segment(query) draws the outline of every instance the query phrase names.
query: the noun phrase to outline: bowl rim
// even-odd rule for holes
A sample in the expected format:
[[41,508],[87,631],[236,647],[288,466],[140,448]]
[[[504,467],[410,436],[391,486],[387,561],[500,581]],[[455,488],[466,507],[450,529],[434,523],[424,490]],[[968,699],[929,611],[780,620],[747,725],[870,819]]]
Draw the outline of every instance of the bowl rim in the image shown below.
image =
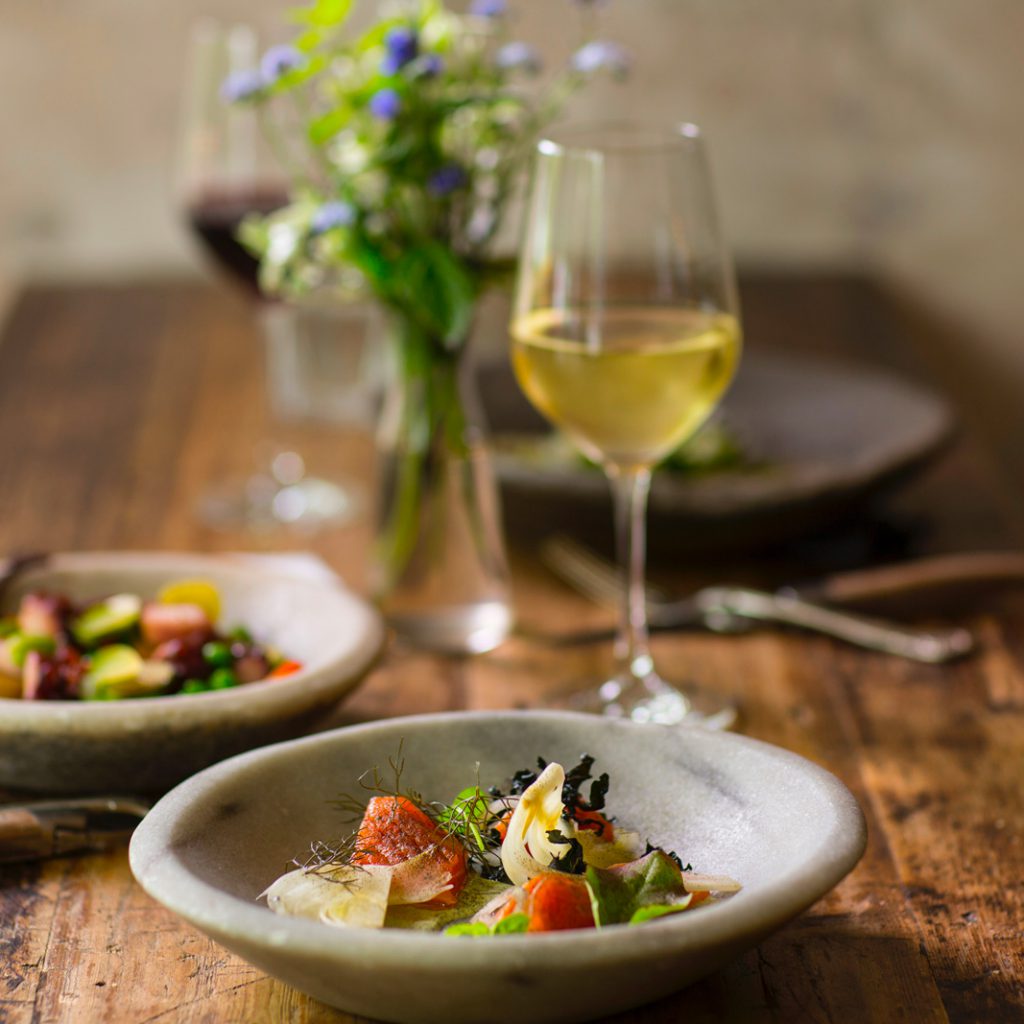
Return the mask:
[[166,551],[114,551],[66,552],[49,554],[44,564],[27,570],[22,578],[53,572],[86,575],[100,571],[149,572],[156,570],[185,574],[215,573],[252,581],[254,586],[271,582],[283,583],[336,604],[339,614],[353,620],[352,643],[329,659],[278,679],[266,679],[228,690],[147,697],[143,699],[111,701],[27,701],[21,698],[0,698],[0,733],[39,725],[65,723],[73,719],[76,728],[104,732],[111,727],[140,726],[169,710],[181,725],[207,721],[210,713],[225,712],[242,705],[255,717],[271,715],[286,706],[293,706],[299,693],[311,707],[350,688],[367,672],[382,651],[386,632],[378,612],[337,578],[335,582],[306,578],[273,565],[261,566],[248,560],[244,554],[212,554]]
[[604,961],[641,960],[663,952],[705,948],[733,941],[749,933],[767,934],[818,900],[853,869],[866,848],[867,832],[863,812],[849,789],[825,768],[783,748],[745,736],[686,726],[686,734],[712,750],[742,747],[799,769],[811,779],[836,810],[836,821],[818,844],[822,852],[811,867],[799,866],[741,896],[701,909],[699,914],[672,915],[649,929],[612,926],[594,930],[503,936],[499,943],[444,942],[437,934],[395,930],[336,929],[312,920],[277,915],[262,905],[230,894],[193,875],[174,854],[174,833],[191,808],[201,806],[248,765],[289,756],[292,751],[344,743],[347,738],[494,720],[605,723],[605,728],[643,731],[661,727],[564,711],[529,710],[521,711],[459,711],[400,717],[351,726],[254,750],[223,761],[186,780],[159,801],[136,830],[129,851],[131,869],[137,881],[150,896],[213,937],[295,955],[334,959],[356,964],[365,956],[375,968],[399,968],[411,960],[442,971],[491,966],[513,954],[517,964],[541,966],[557,949],[561,966],[599,966]]

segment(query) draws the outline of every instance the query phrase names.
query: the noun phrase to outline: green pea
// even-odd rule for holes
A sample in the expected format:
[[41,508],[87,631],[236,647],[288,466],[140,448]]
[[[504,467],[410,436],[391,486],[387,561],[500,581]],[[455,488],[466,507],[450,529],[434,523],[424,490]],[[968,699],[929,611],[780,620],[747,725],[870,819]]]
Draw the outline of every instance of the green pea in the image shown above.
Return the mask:
[[230,688],[238,685],[238,678],[230,668],[216,668],[211,675],[209,684],[210,689],[217,690]]
[[202,650],[203,657],[207,663],[216,668],[231,668],[235,662],[228,644],[218,641],[210,641],[203,645]]
[[253,642],[253,635],[243,626],[237,626],[228,633],[229,638],[234,641],[250,644]]
[[185,681],[181,689],[181,693],[192,694],[206,692],[209,688],[205,680],[191,678]]

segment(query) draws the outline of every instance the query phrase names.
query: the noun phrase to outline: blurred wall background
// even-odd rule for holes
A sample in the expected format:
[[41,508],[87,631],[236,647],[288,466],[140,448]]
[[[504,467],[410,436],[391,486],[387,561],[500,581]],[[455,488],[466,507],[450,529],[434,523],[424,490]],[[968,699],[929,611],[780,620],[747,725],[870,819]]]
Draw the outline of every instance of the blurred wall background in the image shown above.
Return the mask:
[[[1020,197],[1024,149],[1024,3],[1014,0],[612,0],[602,8],[607,34],[627,44],[636,58],[635,72],[626,86],[603,83],[576,103],[574,116],[630,115],[698,120],[709,136],[726,227],[741,261],[772,265],[870,268],[930,304],[979,355],[969,361],[998,382],[1024,385],[1024,345],[1020,344],[1024,255],[1024,204]],[[8,292],[25,278],[135,275],[197,268],[198,257],[176,215],[173,192],[179,96],[190,25],[200,14],[255,23],[279,39],[283,0],[4,0],[0,25],[0,280]],[[543,42],[550,61],[561,60],[576,41],[577,13],[570,0],[511,0],[522,35]]]

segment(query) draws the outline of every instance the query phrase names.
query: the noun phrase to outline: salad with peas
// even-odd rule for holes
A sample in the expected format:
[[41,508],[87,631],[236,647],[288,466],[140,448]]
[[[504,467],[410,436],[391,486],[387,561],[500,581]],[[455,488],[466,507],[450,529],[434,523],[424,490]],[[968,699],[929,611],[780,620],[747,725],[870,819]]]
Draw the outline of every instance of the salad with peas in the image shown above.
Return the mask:
[[33,700],[117,700],[150,696],[203,693],[291,675],[304,667],[270,646],[257,642],[244,625],[220,626],[221,598],[215,586],[206,580],[192,579],[169,582],[151,601],[133,593],[121,593],[79,605],[64,594],[36,591],[23,595],[16,613],[0,619],[0,697]]

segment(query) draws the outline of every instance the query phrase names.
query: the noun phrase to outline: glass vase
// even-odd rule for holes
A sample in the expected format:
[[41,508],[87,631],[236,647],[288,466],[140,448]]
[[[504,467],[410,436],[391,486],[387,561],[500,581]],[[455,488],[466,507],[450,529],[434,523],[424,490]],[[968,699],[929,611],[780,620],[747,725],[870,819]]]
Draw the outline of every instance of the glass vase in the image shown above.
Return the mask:
[[399,639],[413,646],[452,653],[479,653],[493,649],[504,639],[512,625],[507,566],[496,483],[481,421],[475,383],[464,343],[448,346],[424,333],[412,322],[398,321],[395,332],[395,355],[391,383],[383,408],[379,438],[378,496],[373,588],[380,608]]

